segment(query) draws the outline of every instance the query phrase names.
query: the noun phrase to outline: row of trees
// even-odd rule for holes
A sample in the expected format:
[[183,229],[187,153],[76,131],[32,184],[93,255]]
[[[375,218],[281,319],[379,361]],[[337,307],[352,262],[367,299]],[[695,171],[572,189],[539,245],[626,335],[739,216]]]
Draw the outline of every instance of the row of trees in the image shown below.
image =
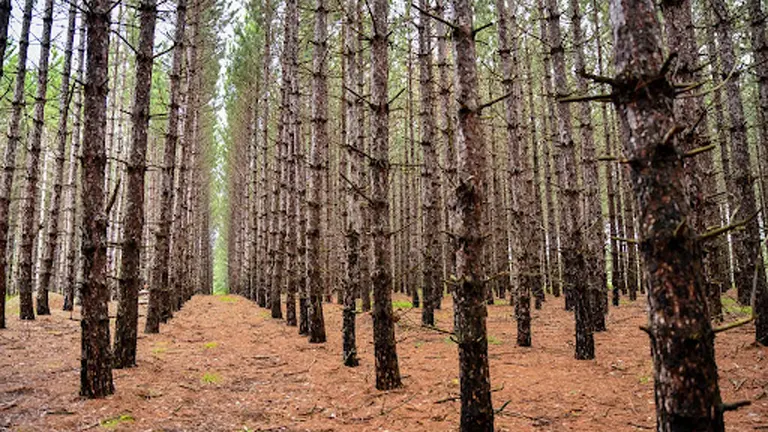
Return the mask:
[[[446,290],[454,296],[454,334],[459,350],[463,430],[493,430],[484,304],[508,297],[515,307],[519,346],[531,345],[531,297],[539,308],[547,293],[565,296],[565,305],[575,316],[575,357],[594,358],[593,332],[604,330],[608,303],[647,292],[651,309],[648,328],[656,372],[659,430],[723,430],[722,413],[730,407],[719,400],[712,321],[722,319],[720,294],[735,285],[740,303],[754,306],[757,342],[768,345],[768,306],[761,226],[766,202],[763,178],[766,125],[765,21],[759,0],[748,1],[749,26],[741,26],[733,6],[722,0],[661,2],[664,36],[654,3],[643,0],[613,0],[609,6],[599,2],[546,0],[534,4],[463,0],[408,3],[344,1],[331,5],[321,0],[299,7],[297,0],[251,3],[237,37],[228,79],[229,160],[228,288],[271,309],[273,318],[284,318],[313,342],[325,341],[321,299],[336,296],[344,306],[344,364],[356,366],[355,327],[356,300],[373,315],[377,389],[400,387],[391,298],[392,290],[409,293],[415,306],[423,305],[422,325],[434,328],[434,312]],[[734,39],[749,34],[749,50],[738,51]],[[278,68],[271,53],[281,53]]]
[[[211,180],[215,114],[212,108],[218,73],[217,21],[221,14],[217,3],[196,0],[188,6],[181,0],[175,9],[175,34],[169,39],[156,35],[156,23],[173,15],[159,11],[156,0],[142,0],[137,4],[97,0],[86,3],[45,1],[43,16],[35,85],[28,85],[28,53],[36,1],[25,0],[19,43],[5,44],[12,12],[10,2],[0,5],[0,30],[3,48],[11,48],[3,69],[14,78],[14,91],[4,124],[8,127],[0,204],[0,245],[5,252],[0,263],[0,328],[5,328],[5,301],[7,294],[19,294],[19,319],[31,320],[50,313],[48,293],[52,291],[64,294],[64,309],[71,311],[79,300],[82,319],[81,395],[98,398],[114,392],[111,369],[135,366],[140,291],[149,288],[149,304],[145,331],[152,334],[195,293],[212,292]],[[67,11],[62,62],[51,40],[56,7]],[[110,338],[109,300],[117,299],[114,345]],[[52,93],[58,102],[58,111],[47,108]],[[26,120],[27,108],[33,108],[32,122]],[[57,78],[51,86],[49,76]]]

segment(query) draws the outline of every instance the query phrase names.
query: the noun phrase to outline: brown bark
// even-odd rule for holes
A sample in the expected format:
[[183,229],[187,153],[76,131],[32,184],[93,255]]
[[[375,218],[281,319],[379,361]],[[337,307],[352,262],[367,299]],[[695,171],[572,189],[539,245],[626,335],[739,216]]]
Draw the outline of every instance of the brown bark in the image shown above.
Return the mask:
[[[6,271],[10,261],[6,255],[8,241],[13,232],[10,223],[10,207],[16,161],[16,151],[22,140],[21,131],[21,122],[26,103],[25,82],[30,28],[35,0],[25,0],[17,63],[17,70],[11,114],[8,131],[8,140],[5,148],[3,177],[0,194],[0,251],[4,252],[0,254],[0,293],[5,301],[7,277]],[[34,312],[30,285],[30,290],[20,295],[20,319],[34,319]],[[4,316],[1,324],[4,328]]]
[[144,193],[149,120],[150,96],[152,76],[154,36],[157,8],[155,0],[143,0],[139,7],[140,28],[138,49],[136,56],[134,95],[132,118],[132,142],[127,169],[127,200],[124,219],[125,231],[120,284],[120,291],[117,315],[114,346],[115,368],[133,367],[136,363],[136,352],[138,317],[138,294],[141,287],[140,271],[142,235],[144,224]]
[[105,139],[108,85],[107,73],[109,48],[109,9],[111,5],[108,0],[92,0],[85,16],[87,31],[87,71],[84,89],[84,116],[82,190],[84,232],[82,250],[84,277],[81,289],[82,307],[81,315],[82,341],[80,395],[89,398],[100,398],[113,393],[112,370],[112,356],[110,350],[110,334],[108,310],[109,292],[106,282],[106,243],[107,219],[104,187],[106,159]]
[[184,54],[184,44],[187,4],[186,0],[178,0],[176,11],[175,45],[173,51],[172,67],[170,75],[170,101],[168,121],[168,127],[165,138],[160,204],[159,226],[155,234],[155,254],[150,285],[149,302],[145,329],[145,333],[159,333],[159,323],[170,318],[170,307],[171,299],[169,271],[170,245],[172,209],[174,200],[173,185],[173,177],[176,155],[176,149],[179,138],[179,114],[181,98],[181,71]]
[[[12,7],[12,2],[9,0],[2,0],[0,3],[0,78],[2,78],[4,71],[4,63],[7,40],[8,30]],[[5,311],[6,293],[5,270],[0,270],[0,276],[3,280],[0,284],[0,329],[5,328]],[[8,210],[4,210],[4,213],[0,213],[0,217],[2,217],[2,221],[0,221],[0,228],[3,232],[0,236],[0,244],[3,248],[2,251],[6,251],[7,237],[7,216]],[[0,198],[0,208],[5,208],[7,198],[3,194]],[[3,170],[3,178],[1,187],[5,188],[5,178],[7,175]],[[5,267],[6,259],[4,256],[0,262],[1,266]],[[10,202],[8,199],[8,206]]]
[[[419,42],[420,112],[420,137],[424,160],[421,174],[422,180],[422,208],[424,220],[423,237],[424,241],[423,256],[423,279],[422,283],[423,295],[422,324],[434,326],[434,310],[437,302],[436,298],[441,295],[442,283],[440,268],[442,261],[442,250],[440,242],[440,216],[438,208],[439,188],[439,179],[437,175],[438,164],[437,153],[434,143],[435,118],[434,107],[434,96],[431,18],[427,14],[422,12],[419,16],[418,38]],[[429,9],[428,0],[420,0],[420,9],[425,10]]]
[[690,223],[690,202],[685,192],[683,159],[677,137],[669,133],[676,125],[673,107],[675,92],[664,67],[660,39],[661,33],[654,4],[647,0],[612,0],[611,5],[611,19],[615,36],[616,104],[625,133],[624,148],[631,163],[631,174],[636,204],[640,215],[640,235],[645,268],[649,282],[649,332],[654,366],[658,431],[724,431],[723,421],[714,350],[714,334],[710,324],[702,269],[703,255]]
[[476,56],[471,3],[467,0],[453,0],[455,23],[453,38],[456,67],[456,99],[458,106],[457,163],[457,184],[455,188],[456,207],[454,211],[454,227],[456,238],[456,280],[453,288],[454,308],[454,324],[459,354],[459,375],[461,394],[461,418],[460,431],[465,432],[493,431],[494,413],[491,401],[486,322],[487,312],[485,304],[485,278],[482,261],[484,238],[482,230],[485,196],[488,190],[486,176],[486,153],[480,117]]
[[389,116],[388,83],[389,70],[388,29],[389,0],[374,0],[372,6],[371,79],[371,106],[373,111],[371,119],[372,144],[370,165],[371,169],[371,224],[374,260],[372,271],[373,295],[374,350],[376,370],[376,389],[387,390],[402,386],[397,357],[391,295],[392,284],[391,269],[389,202]]
[[[754,178],[751,171],[750,157],[740,84],[740,75],[734,52],[732,37],[732,19],[724,0],[711,0],[712,9],[716,17],[716,29],[718,38],[723,77],[725,81],[726,101],[730,119],[731,153],[732,157],[731,178],[727,180],[728,190],[735,195],[733,208],[738,207],[737,220],[746,219],[756,213],[757,208],[754,190]],[[734,250],[734,278],[738,293],[738,299],[743,304],[749,304],[755,275],[757,275],[757,292],[763,292],[766,288],[765,272],[761,257],[759,227],[757,218],[752,218],[745,226],[743,231],[732,234]]]
[[47,295],[54,267],[55,258],[59,248],[58,244],[59,232],[59,216],[62,197],[62,189],[65,155],[68,138],[68,128],[70,97],[70,78],[72,66],[72,55],[76,28],[77,2],[72,2],[69,9],[68,22],[66,37],[64,59],[60,86],[59,115],[56,139],[56,148],[54,172],[54,184],[52,193],[49,218],[50,224],[47,229],[43,255],[40,267],[40,277],[37,298],[37,311],[38,315],[50,314]]
[[328,149],[327,116],[328,104],[326,55],[328,51],[327,42],[327,12],[325,0],[317,0],[315,12],[315,24],[313,61],[314,71],[313,75],[312,136],[312,150],[310,163],[311,171],[309,185],[310,196],[308,202],[309,210],[307,232],[307,273],[309,288],[309,342],[314,343],[325,343],[326,337],[322,305],[323,297],[323,279],[321,268],[321,254],[324,246],[321,219],[321,212],[323,208],[323,179],[328,166]]

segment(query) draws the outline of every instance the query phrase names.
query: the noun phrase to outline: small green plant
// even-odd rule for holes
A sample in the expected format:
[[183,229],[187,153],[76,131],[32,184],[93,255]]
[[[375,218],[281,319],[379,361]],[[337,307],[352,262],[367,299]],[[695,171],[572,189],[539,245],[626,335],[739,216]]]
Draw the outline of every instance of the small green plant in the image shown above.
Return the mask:
[[160,341],[162,342],[157,342],[151,349],[152,354],[156,355],[160,355],[166,353],[167,351],[167,342],[164,342]]
[[419,348],[422,346],[423,346],[424,342],[422,341],[418,341],[420,342],[416,342],[415,347],[416,348],[418,349]]
[[202,375],[201,382],[204,384],[216,384],[220,382],[221,378],[218,374],[210,372],[207,372]]
[[452,344],[456,343],[456,342],[452,336],[446,336],[443,340],[444,343],[448,344]]
[[400,301],[394,301],[392,302],[393,308],[398,309],[408,309],[413,308],[413,304],[409,301],[402,301],[398,300]]
[[207,349],[214,349],[218,347],[218,342],[208,342],[204,344],[204,348]]
[[652,380],[650,376],[643,375],[645,376],[639,376],[639,383],[645,385],[645,384],[649,384]]
[[121,414],[119,416],[104,420],[100,421],[100,426],[106,429],[114,429],[122,423],[131,422],[135,421],[134,417],[128,414]]
[[752,308],[749,306],[743,306],[739,304],[736,300],[729,297],[721,297],[721,301],[724,314],[737,315],[743,315],[752,316]]
[[631,304],[631,302],[626,298],[620,298],[619,303],[620,306],[626,306]]
[[219,300],[225,303],[236,303],[238,300],[238,298],[225,294],[227,295],[222,295],[218,296]]
[[488,343],[491,345],[502,345],[503,342],[499,339],[496,337],[492,335],[489,335],[488,338]]

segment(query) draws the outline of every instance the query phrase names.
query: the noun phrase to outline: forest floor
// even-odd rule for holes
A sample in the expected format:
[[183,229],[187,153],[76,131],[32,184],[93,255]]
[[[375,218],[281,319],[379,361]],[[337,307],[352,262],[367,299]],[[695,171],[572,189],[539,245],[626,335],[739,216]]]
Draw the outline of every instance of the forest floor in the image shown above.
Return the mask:
[[[0,430],[32,431],[456,431],[459,419],[457,348],[447,335],[418,327],[420,309],[397,309],[397,346],[404,388],[386,393],[375,390],[371,316],[367,313],[358,314],[358,347],[362,365],[353,369],[341,364],[341,306],[326,304],[325,315],[329,342],[315,346],[250,301],[236,296],[195,296],[157,335],[139,335],[138,368],[114,371],[115,395],[102,400],[82,400],[77,396],[79,379],[79,322],[61,309],[62,297],[52,296],[52,315],[29,322],[19,322],[17,298],[8,303],[8,329],[0,332]],[[533,348],[520,348],[515,345],[516,326],[509,305],[489,306],[488,331],[494,407],[505,407],[495,416],[498,431],[653,431],[655,422],[652,369],[647,336],[638,328],[647,321],[644,300],[610,309],[607,332],[596,335],[596,361],[573,360],[573,319],[562,307],[562,299],[549,299],[542,311],[533,311]],[[718,335],[716,350],[724,401],[753,400],[752,405],[725,416],[728,431],[750,431],[768,428],[768,349],[752,345],[754,326],[746,325]],[[450,330],[452,319],[450,298],[437,313],[438,326]],[[396,307],[408,299],[396,295]]]

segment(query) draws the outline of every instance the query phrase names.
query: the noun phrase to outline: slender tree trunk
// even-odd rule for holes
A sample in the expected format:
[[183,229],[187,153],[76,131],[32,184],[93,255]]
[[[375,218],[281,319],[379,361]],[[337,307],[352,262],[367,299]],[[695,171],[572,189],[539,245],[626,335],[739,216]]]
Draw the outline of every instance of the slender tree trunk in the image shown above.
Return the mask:
[[[360,271],[360,296],[362,300],[362,311],[371,311],[371,263],[370,208],[366,199],[359,200],[361,217],[359,273]],[[355,101],[358,118],[356,145],[359,150],[356,155],[356,163],[359,168],[358,184],[362,193],[369,197],[370,183],[370,171],[368,167],[366,140],[366,112],[363,98],[357,97]],[[357,32],[358,36],[356,53],[357,65],[357,92],[359,96],[365,94],[365,63],[364,46],[365,42],[363,14],[363,0],[357,0],[355,13],[358,27]]]
[[[25,84],[27,56],[30,28],[35,0],[25,0],[17,63],[17,70],[11,115],[9,122],[8,139],[5,149],[3,177],[0,194],[0,251],[4,252],[0,254],[0,296],[4,305],[7,290],[6,286],[7,282],[6,270],[9,264],[6,252],[9,237],[12,237],[12,229],[9,223],[11,198],[16,162],[16,150],[22,140],[21,131],[21,122],[26,104]],[[32,290],[20,296],[20,319],[34,319],[34,311],[32,301]],[[5,310],[3,307],[0,318],[0,328],[5,328]]]
[[394,389],[402,386],[397,357],[391,295],[391,268],[389,202],[389,117],[388,84],[389,68],[388,31],[389,0],[374,0],[372,8],[371,79],[371,104],[373,111],[371,121],[372,146],[371,153],[371,207],[374,265],[372,269],[373,297],[374,350],[376,370],[376,388],[380,390]]
[[[4,64],[9,23],[12,9],[12,4],[11,0],[2,0],[0,3],[0,78],[2,78],[4,71]],[[0,276],[3,280],[0,284],[0,329],[5,328],[6,281],[5,270],[0,270]],[[7,243],[7,219],[8,209],[0,214],[1,219],[0,224],[0,228],[3,232],[0,236],[0,246],[4,247],[0,251],[5,251]],[[10,201],[5,194],[0,197],[0,208],[9,207]],[[5,178],[8,174],[3,170],[3,178],[0,187],[5,188]],[[4,255],[0,264],[4,269],[7,260]],[[6,193],[3,189],[2,193]]]
[[[617,105],[623,127],[627,134],[624,146],[627,155],[633,160],[631,176],[641,220],[641,235],[646,272],[649,279],[649,332],[655,373],[655,390],[658,431],[724,431],[723,420],[714,349],[714,334],[710,324],[703,278],[702,253],[691,226],[689,201],[685,194],[683,161],[676,137],[668,134],[675,126],[675,117],[672,109],[675,89],[667,78],[660,43],[661,32],[653,2],[646,0],[611,0],[611,20],[614,27]],[[641,83],[650,83],[640,91],[635,91]]]
[[750,155],[740,85],[740,75],[734,52],[732,37],[732,20],[724,0],[711,0],[711,6],[717,18],[716,29],[719,40],[720,56],[725,77],[726,102],[730,116],[730,126],[732,161],[731,169],[732,179],[728,184],[728,190],[734,192],[738,214],[738,220],[745,220],[751,218],[743,231],[734,235],[735,263],[734,277],[740,303],[749,304],[755,275],[757,275],[757,285],[756,292],[761,293],[766,289],[765,269],[762,263],[758,220],[755,216],[757,208],[754,190],[754,178],[751,171]]
[[[65,258],[65,270],[61,279],[64,286],[64,302],[63,309],[68,312],[73,310],[75,300],[77,272],[80,267],[75,264],[79,261],[77,253],[81,250],[77,246],[79,235],[77,227],[78,189],[78,169],[80,165],[80,148],[83,88],[79,85],[72,90],[75,92],[73,105],[74,117],[72,131],[72,138],[70,146],[69,164],[67,178],[67,202],[66,217],[67,233]],[[77,73],[76,81],[82,84],[84,74],[86,34],[86,25],[80,25]]]
[[124,218],[125,232],[125,241],[122,253],[122,264],[114,350],[116,368],[135,367],[138,319],[138,296],[141,285],[140,270],[142,233],[144,228],[144,193],[149,120],[150,96],[152,78],[153,52],[157,8],[155,0],[142,0],[139,10],[140,18],[140,29],[138,51],[136,55],[136,63],[132,120],[132,142],[128,165],[127,204]]
[[47,295],[53,271],[56,254],[58,249],[60,204],[62,199],[63,172],[68,133],[69,108],[70,96],[70,78],[74,38],[76,29],[77,1],[72,1],[69,10],[65,47],[65,53],[60,86],[59,116],[56,140],[57,145],[55,158],[54,175],[54,185],[51,199],[50,216],[50,225],[47,232],[40,272],[40,281],[37,296],[37,315],[45,315],[50,314]]
[[[421,174],[423,184],[422,189],[423,193],[422,200],[424,223],[423,237],[425,245],[423,252],[423,281],[421,285],[423,290],[423,296],[422,325],[434,326],[434,311],[436,304],[436,298],[441,294],[442,284],[441,273],[438,269],[442,262],[442,248],[440,242],[440,216],[438,207],[439,181],[437,174],[438,165],[437,154],[434,143],[435,116],[434,109],[434,96],[431,18],[422,11],[419,16],[419,66],[421,103],[420,110],[420,135],[424,161]],[[425,0],[420,0],[420,8],[425,11],[429,8],[429,2]]]
[[110,349],[110,334],[108,310],[109,292],[106,282],[106,267],[107,263],[106,248],[107,214],[104,185],[106,160],[105,138],[108,85],[107,73],[109,48],[109,14],[110,2],[106,0],[92,0],[85,16],[88,37],[87,42],[87,71],[84,89],[84,120],[82,189],[84,229],[82,250],[84,279],[81,289],[82,303],[81,322],[82,334],[81,373],[80,395],[89,398],[100,398],[113,393],[112,370],[112,357]]
[[145,329],[145,333],[159,333],[159,323],[169,318],[171,297],[169,282],[171,219],[174,199],[173,195],[173,177],[176,155],[176,149],[179,138],[179,114],[181,98],[181,71],[184,54],[184,44],[187,4],[186,0],[178,0],[176,14],[175,45],[173,51],[172,67],[170,75],[170,100],[168,124],[165,140],[161,189],[159,226],[155,234],[155,260],[152,272],[147,317]]
[[[764,151],[768,148],[768,43],[766,39],[766,16],[762,10],[760,0],[747,0],[751,21],[750,32],[758,83],[758,109],[757,117],[760,142],[758,146]],[[768,289],[764,283],[760,283],[756,288],[755,310],[756,314],[756,339],[758,343],[768,347]],[[762,269],[757,271],[763,272],[764,268],[762,261],[758,260],[756,266]],[[764,180],[761,178],[761,184],[765,189]],[[766,222],[766,216],[763,212],[762,219]],[[764,278],[759,281],[763,282]]]
[[309,342],[314,343],[325,343],[326,337],[322,305],[323,297],[323,278],[321,270],[321,255],[324,246],[321,219],[321,212],[323,207],[322,192],[323,179],[325,171],[328,167],[327,101],[327,66],[326,61],[327,49],[327,12],[325,0],[317,0],[315,12],[315,25],[313,62],[314,66],[313,83],[312,142],[312,151],[310,165],[312,171],[309,184],[310,196],[308,203],[309,211],[307,233],[307,270],[309,289]]

